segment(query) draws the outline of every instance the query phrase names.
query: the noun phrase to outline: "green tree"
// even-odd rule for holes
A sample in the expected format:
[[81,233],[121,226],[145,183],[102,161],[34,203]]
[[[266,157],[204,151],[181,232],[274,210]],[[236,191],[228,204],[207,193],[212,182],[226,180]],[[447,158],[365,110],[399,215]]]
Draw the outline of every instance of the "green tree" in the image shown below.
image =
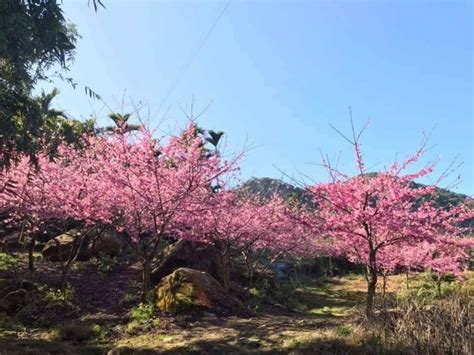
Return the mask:
[[[44,142],[44,134],[47,130],[46,124],[54,117],[57,121],[66,120],[62,113],[51,111],[49,107],[51,100],[58,93],[42,94],[39,98],[32,95],[33,90],[40,81],[49,80],[51,70],[67,71],[74,57],[78,35],[73,24],[66,21],[57,0],[2,0],[0,4],[0,169],[8,166],[18,153],[28,154],[35,163],[36,152]],[[45,104],[48,108],[49,112],[45,112]]]

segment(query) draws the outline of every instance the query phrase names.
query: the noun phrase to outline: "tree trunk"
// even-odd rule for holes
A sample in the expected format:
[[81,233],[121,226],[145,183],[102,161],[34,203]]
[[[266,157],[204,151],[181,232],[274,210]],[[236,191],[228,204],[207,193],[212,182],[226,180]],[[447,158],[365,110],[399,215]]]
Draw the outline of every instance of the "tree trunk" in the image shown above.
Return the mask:
[[373,309],[375,300],[375,296],[377,283],[377,276],[376,257],[376,253],[373,249],[369,255],[369,264],[366,271],[367,275],[366,276],[368,287],[367,291],[367,295],[366,314],[367,318],[373,318]]
[[409,287],[409,269],[407,266],[406,271],[406,288],[408,291]]
[[146,296],[149,289],[150,284],[151,272],[151,261],[148,257],[143,263],[142,278],[142,300],[144,301],[146,300]]
[[67,270],[66,266],[66,262],[64,258],[64,255],[62,246],[59,241],[55,238],[52,240],[54,240],[58,248],[61,268],[61,272],[60,287],[61,290],[64,294],[65,287]]
[[437,283],[437,287],[438,297],[441,298],[442,296],[442,280],[440,276],[438,276],[436,283]]
[[[61,282],[61,289],[64,293],[66,284],[66,278],[71,267],[76,260],[83,249],[84,245],[84,239],[85,241],[84,235],[74,238],[74,242],[66,256],[66,260],[64,257],[64,251],[59,241],[55,239],[59,249],[60,259],[62,271]],[[86,237],[90,232],[90,231],[85,234]]]
[[387,279],[387,274],[384,273],[383,275],[382,292],[382,296],[385,300],[386,291]]
[[376,287],[377,283],[377,279],[376,275],[374,279],[374,277],[369,277],[368,283],[367,298],[366,311],[366,315],[368,318],[372,318],[373,314],[373,308],[375,300]]
[[328,266],[326,265],[324,257],[321,257],[317,258],[319,265],[318,275],[323,277],[327,277],[328,275]]
[[67,269],[66,267],[62,267],[61,272],[61,276],[60,287],[61,291],[64,295],[65,292],[66,280],[67,273]]
[[230,259],[228,253],[228,249],[227,247],[222,250],[221,257],[221,263],[222,271],[220,277],[221,275],[222,284],[224,288],[225,291],[228,292],[230,288]]
[[253,271],[250,258],[248,254],[246,252],[242,252],[242,256],[243,255],[247,270],[247,276],[248,284],[251,285],[252,285],[253,275]]
[[29,244],[28,253],[28,268],[30,272],[33,272],[34,270],[34,258],[33,253],[35,245],[36,238],[36,234],[32,234],[34,235],[31,235],[31,239]]
[[331,256],[328,256],[328,275],[332,277],[334,273],[333,272],[333,267],[332,260]]

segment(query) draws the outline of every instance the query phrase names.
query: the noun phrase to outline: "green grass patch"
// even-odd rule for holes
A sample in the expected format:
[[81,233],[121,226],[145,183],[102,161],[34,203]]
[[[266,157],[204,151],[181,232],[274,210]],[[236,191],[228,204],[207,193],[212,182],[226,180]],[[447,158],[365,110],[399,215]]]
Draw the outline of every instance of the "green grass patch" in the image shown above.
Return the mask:
[[11,269],[16,267],[18,262],[17,258],[9,254],[4,253],[0,253],[0,271],[7,271]]

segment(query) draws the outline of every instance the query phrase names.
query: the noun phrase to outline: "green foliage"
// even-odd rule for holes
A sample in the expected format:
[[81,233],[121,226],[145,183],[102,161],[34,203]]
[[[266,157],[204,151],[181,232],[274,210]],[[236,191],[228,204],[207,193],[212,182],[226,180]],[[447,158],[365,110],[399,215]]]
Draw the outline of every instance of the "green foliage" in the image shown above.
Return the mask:
[[4,253],[0,253],[0,271],[7,271],[17,266],[17,258],[11,255]]
[[125,332],[130,335],[133,335],[143,331],[148,330],[154,327],[159,327],[161,323],[159,319],[154,317],[155,309],[152,303],[140,303],[139,305],[133,308],[130,312],[130,321],[125,328]]
[[207,132],[209,136],[206,139],[206,141],[210,143],[212,145],[217,148],[218,145],[220,140],[224,134],[224,132],[220,131],[216,131],[210,130]]
[[73,57],[78,36],[73,25],[67,22],[57,1],[17,0],[1,1],[0,22],[0,56],[2,60],[2,77],[7,75],[18,82],[7,82],[14,87],[25,86],[29,88],[39,80],[47,79],[46,70],[57,64],[66,70]]
[[37,98],[33,97],[32,92],[38,82],[50,79],[47,72],[55,66],[59,66],[63,70],[68,70],[69,63],[73,60],[76,43],[78,35],[73,25],[66,21],[59,5],[56,1],[17,0],[0,1],[0,100],[1,104],[0,109],[0,145],[2,152],[0,163],[0,168],[9,165],[17,152],[28,154],[34,161],[35,153],[41,146],[45,123],[50,117],[59,116],[59,112],[53,112],[45,110],[56,93],[41,96]]
[[462,287],[462,284],[457,283],[454,277],[450,275],[446,275],[441,278],[441,284],[438,286],[438,278],[437,274],[430,272],[425,272],[419,276],[417,280],[412,280],[411,287],[400,292],[396,295],[396,299],[400,300],[400,301],[408,299],[419,304],[429,304],[438,298],[446,298]]
[[45,301],[53,303],[60,303],[71,302],[74,298],[74,289],[71,285],[67,285],[63,290],[59,289],[51,288],[45,285],[38,288],[42,294]]
[[[92,2],[94,9],[97,13],[99,6],[105,9],[105,6],[101,0],[92,0]],[[90,6],[91,0],[88,0],[88,3]]]
[[139,305],[133,308],[130,312],[130,319],[136,321],[143,323],[148,321],[152,319],[155,310],[153,304],[151,303],[140,303]]

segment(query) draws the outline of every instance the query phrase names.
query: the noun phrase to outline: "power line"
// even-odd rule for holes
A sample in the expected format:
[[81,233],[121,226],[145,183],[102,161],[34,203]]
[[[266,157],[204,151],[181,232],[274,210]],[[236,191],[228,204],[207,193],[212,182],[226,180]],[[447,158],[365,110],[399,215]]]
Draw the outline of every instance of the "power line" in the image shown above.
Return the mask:
[[155,116],[160,112],[167,100],[171,95],[175,89],[186,72],[192,64],[194,60],[197,56],[200,51],[204,46],[215,28],[227,9],[233,0],[229,0],[216,18],[209,30],[206,34],[201,41],[199,45],[183,65],[182,70],[178,74],[169,89],[167,93],[159,105],[158,110]]

